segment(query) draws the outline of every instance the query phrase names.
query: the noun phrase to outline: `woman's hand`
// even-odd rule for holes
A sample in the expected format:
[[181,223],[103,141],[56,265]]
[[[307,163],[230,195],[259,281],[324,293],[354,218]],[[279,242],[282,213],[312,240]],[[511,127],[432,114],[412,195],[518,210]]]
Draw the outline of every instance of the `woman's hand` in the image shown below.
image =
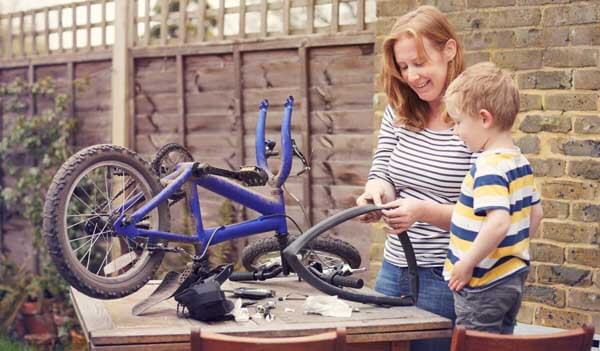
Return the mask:
[[[380,179],[372,179],[366,184],[364,193],[357,198],[356,203],[358,206],[370,204],[374,204],[380,206],[384,203],[393,200],[395,196],[395,192],[393,186],[387,182]],[[359,221],[366,223],[379,221],[382,215],[380,211],[374,211],[359,217]]]
[[422,216],[424,201],[410,198],[406,198],[404,199],[398,199],[385,204],[383,207],[386,208],[382,212],[386,230],[390,233],[399,234],[407,230],[417,221],[422,219]]

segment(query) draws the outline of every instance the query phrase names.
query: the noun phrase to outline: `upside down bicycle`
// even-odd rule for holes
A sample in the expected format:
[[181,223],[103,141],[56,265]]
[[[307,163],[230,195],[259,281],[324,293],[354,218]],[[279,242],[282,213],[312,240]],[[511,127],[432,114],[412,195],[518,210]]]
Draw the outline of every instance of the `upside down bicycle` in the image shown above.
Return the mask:
[[[338,225],[368,212],[381,209],[371,205],[346,210],[318,224],[300,237],[288,233],[287,219],[291,218],[286,213],[284,197],[285,183],[292,169],[292,156],[297,156],[302,162],[305,170],[309,168],[306,159],[291,137],[293,98],[289,97],[285,102],[281,133],[281,164],[277,174],[273,174],[268,167],[267,158],[276,154],[274,141],[265,141],[265,124],[268,107],[266,99],[260,104],[255,146],[257,165],[233,171],[194,161],[188,150],[177,144],[167,144],[158,151],[150,165],[133,151],[123,147],[107,144],[91,146],[80,151],[67,160],[57,172],[49,189],[44,207],[43,232],[47,248],[60,274],[76,289],[92,297],[106,299],[123,297],[137,291],[155,274],[166,252],[184,253],[184,249],[168,245],[172,243],[194,244],[193,265],[184,273],[169,272],[155,293],[155,301],[169,297],[186,282],[190,275],[200,270],[208,270],[207,250],[209,246],[233,239],[268,232],[276,232],[273,237],[262,239],[246,247],[242,254],[242,264],[249,272],[232,273],[230,280],[262,280],[293,272],[321,291],[359,302],[404,306],[416,303],[418,287],[416,264],[408,236],[400,235],[413,276],[412,295],[400,297],[389,297],[361,292],[362,280],[351,276],[352,272],[360,267],[361,260],[359,252],[347,242],[323,235]],[[205,228],[202,221],[198,186],[252,209],[261,214],[257,218],[214,228]],[[195,225],[195,236],[170,232],[170,205],[185,199]],[[272,197],[264,196],[248,188],[269,185]],[[133,312],[141,314],[151,303],[147,303]]]

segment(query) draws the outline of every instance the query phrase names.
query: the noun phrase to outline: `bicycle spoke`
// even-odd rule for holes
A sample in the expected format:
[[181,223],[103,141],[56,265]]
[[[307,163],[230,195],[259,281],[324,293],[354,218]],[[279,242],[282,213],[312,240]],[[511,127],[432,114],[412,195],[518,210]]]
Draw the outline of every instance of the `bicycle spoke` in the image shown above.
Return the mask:
[[99,187],[96,183],[97,182],[92,182],[93,185],[98,191],[106,200],[107,201],[109,201],[108,194],[109,193],[104,193]]
[[97,276],[98,275],[104,266],[107,261],[109,255],[112,250],[113,244],[112,240],[109,247],[109,248],[106,252],[106,253],[103,260],[102,261],[99,266],[98,271],[96,271]]
[[[88,257],[86,267],[89,271],[89,266],[91,255],[91,250],[96,242],[98,241],[101,235],[98,235],[98,239],[97,237],[90,245],[90,247],[88,250]],[[104,230],[108,225],[108,223],[105,223],[104,227],[101,229],[100,234],[104,232]],[[94,229],[96,229],[97,228],[97,224],[96,224]],[[96,234],[95,231],[94,234]]]
[[[121,194],[124,194],[125,192],[125,177],[123,174],[122,179],[122,189]],[[125,210],[124,205],[125,205],[125,201],[122,201],[121,204],[121,215],[124,215]]]
[[92,237],[96,234],[92,234],[88,235],[81,237],[73,239],[70,239],[69,242],[70,243],[72,242],[81,240],[87,238]]
[[[92,237],[92,238],[88,240],[81,245],[77,248],[73,250],[73,253],[75,253],[80,250],[83,246],[84,247],[93,240],[93,236],[95,235],[91,235]],[[76,240],[78,239],[73,239]]]
[[72,195],[74,197],[78,200],[91,211],[92,211],[92,213],[97,215],[97,211],[96,213],[94,209],[93,209],[85,202],[78,196],[73,192]]
[[84,219],[80,221],[67,227],[66,229],[69,229],[78,225],[82,223],[90,221],[88,219]]
[[[137,188],[138,190],[137,183],[135,187],[129,194],[130,195],[125,195],[125,198],[123,202],[123,210],[125,210],[124,206],[130,199],[133,195],[137,195],[137,193],[135,191]],[[129,209],[128,207],[127,211]]]
[[68,218],[71,217],[94,217],[105,216],[109,216],[106,214],[100,214],[94,213],[90,214],[84,213],[81,213],[77,214],[73,214],[65,216]]
[[109,187],[109,178],[112,178],[112,176],[110,176],[110,168],[108,167],[106,167],[106,171],[104,173],[104,178],[105,186],[107,197],[107,201],[108,211],[109,213],[112,212],[111,206],[112,202],[110,194],[110,191],[112,187]]
[[[93,201],[92,197],[87,191],[83,185],[78,188],[82,191],[83,191],[90,201],[94,202],[94,203],[97,201]],[[87,179],[87,176],[86,177]],[[93,181],[92,182],[93,184]]]

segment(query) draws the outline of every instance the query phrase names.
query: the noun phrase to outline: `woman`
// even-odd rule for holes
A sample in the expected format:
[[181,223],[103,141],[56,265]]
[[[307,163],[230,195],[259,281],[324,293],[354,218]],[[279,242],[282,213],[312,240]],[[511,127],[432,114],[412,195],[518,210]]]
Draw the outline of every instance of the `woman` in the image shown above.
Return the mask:
[[[448,229],[453,205],[458,200],[461,182],[470,167],[472,155],[461,141],[453,135],[451,122],[446,116],[442,102],[442,98],[447,86],[463,69],[462,50],[454,32],[443,14],[433,6],[422,6],[399,18],[383,44],[384,63],[380,74],[389,104],[386,108],[382,122],[377,146],[365,191],[357,200],[358,206],[369,203],[384,204],[385,210],[367,215],[362,220],[366,222],[373,222],[383,218],[388,236],[385,245],[382,267],[376,279],[375,290],[387,295],[397,296],[410,293],[405,259],[397,234],[407,232],[413,244],[419,268],[420,290],[417,306],[455,321],[455,317],[452,294],[442,276],[443,263],[447,253],[449,237]],[[411,350],[440,350],[449,349],[449,339],[413,342]]]

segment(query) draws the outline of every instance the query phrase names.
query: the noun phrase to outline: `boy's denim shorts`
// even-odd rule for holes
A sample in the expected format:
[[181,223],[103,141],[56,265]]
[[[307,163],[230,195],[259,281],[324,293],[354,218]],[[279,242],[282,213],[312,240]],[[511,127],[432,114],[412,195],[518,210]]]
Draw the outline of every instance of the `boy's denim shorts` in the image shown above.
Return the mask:
[[455,311],[457,316],[456,324],[463,325],[466,329],[503,334],[512,334],[516,323],[516,318],[521,304],[525,279],[527,275],[527,271],[515,275],[500,283],[487,289],[480,291],[468,291],[464,289],[458,292],[454,292]]

